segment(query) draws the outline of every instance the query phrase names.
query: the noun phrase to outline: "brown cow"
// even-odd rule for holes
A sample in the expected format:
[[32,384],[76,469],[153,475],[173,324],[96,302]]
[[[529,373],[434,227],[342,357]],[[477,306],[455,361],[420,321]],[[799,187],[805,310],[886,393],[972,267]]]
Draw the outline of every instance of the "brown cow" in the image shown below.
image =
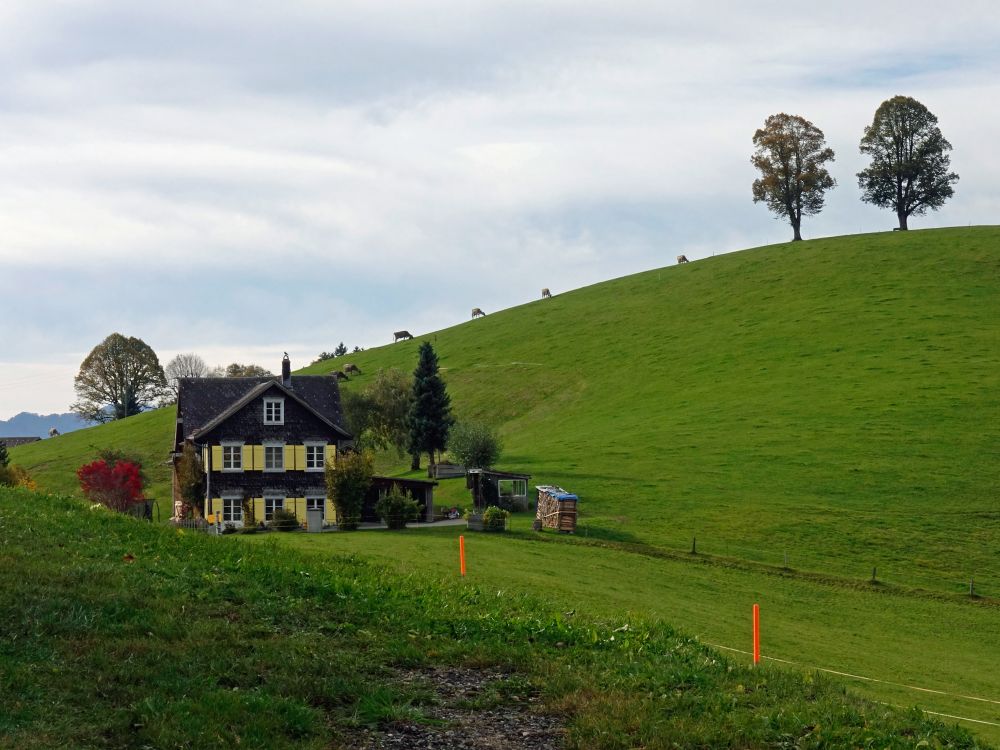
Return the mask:
[[343,372],[346,374],[351,373],[359,375],[362,373],[360,369],[357,365],[350,363],[346,363],[343,368]]
[[542,291],[542,298],[551,298],[551,294],[549,288],[543,288]]
[[485,317],[485,313],[479,308],[477,307],[472,309],[472,318],[474,319],[477,317]]
[[394,344],[400,340],[412,339],[413,337],[407,330],[400,331],[394,332]]
[[349,378],[344,372],[340,371],[334,371],[329,374],[333,377],[338,381],[342,381],[349,380]]
[[683,263],[687,263],[689,262],[685,255],[681,254],[683,255],[678,255],[676,261],[678,264]]

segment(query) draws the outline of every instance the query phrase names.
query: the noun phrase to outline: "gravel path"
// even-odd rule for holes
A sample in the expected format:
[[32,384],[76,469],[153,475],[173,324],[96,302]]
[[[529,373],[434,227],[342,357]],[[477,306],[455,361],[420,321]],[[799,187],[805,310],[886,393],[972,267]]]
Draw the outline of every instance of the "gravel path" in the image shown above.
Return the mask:
[[[356,750],[379,750],[411,747],[415,750],[557,750],[562,747],[563,726],[559,719],[538,713],[538,698],[533,695],[513,695],[501,705],[493,705],[493,701],[483,699],[485,694],[509,678],[507,673],[493,669],[435,668],[399,672],[398,681],[427,689],[436,697],[432,704],[422,707],[423,716],[432,722],[398,721],[377,731],[364,731],[350,747]],[[470,707],[478,702],[486,707]]]

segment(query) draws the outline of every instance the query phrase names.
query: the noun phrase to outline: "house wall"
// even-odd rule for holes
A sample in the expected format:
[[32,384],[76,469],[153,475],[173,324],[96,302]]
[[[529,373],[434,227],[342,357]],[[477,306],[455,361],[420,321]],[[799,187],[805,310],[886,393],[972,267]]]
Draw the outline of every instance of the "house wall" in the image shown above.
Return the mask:
[[[254,521],[264,521],[264,497],[271,494],[282,495],[286,498],[285,509],[293,511],[302,523],[306,521],[306,496],[318,495],[326,498],[325,475],[323,471],[305,470],[305,443],[314,442],[326,443],[325,459],[327,464],[334,461],[340,435],[293,399],[285,397],[283,425],[264,424],[264,399],[282,394],[276,388],[253,400],[201,439],[207,446],[203,454],[206,466],[211,468],[208,479],[210,496],[206,503],[205,514],[222,512],[222,497],[233,493],[251,499]],[[221,445],[228,442],[243,442],[243,471],[221,471]],[[283,442],[285,471],[263,471],[263,445],[270,442]],[[328,522],[334,522],[335,511],[330,500],[325,500],[325,517]]]

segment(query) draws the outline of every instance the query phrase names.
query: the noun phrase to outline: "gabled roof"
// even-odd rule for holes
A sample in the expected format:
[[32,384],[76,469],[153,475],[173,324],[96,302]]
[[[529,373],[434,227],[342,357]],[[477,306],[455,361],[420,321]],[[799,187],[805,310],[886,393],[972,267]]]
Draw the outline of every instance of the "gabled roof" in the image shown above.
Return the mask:
[[185,438],[195,439],[213,429],[254,399],[273,389],[294,400],[346,439],[352,437],[341,427],[342,417],[338,387],[335,378],[328,376],[291,376],[288,388],[276,377],[198,378],[179,378],[178,421],[181,426],[180,434]]

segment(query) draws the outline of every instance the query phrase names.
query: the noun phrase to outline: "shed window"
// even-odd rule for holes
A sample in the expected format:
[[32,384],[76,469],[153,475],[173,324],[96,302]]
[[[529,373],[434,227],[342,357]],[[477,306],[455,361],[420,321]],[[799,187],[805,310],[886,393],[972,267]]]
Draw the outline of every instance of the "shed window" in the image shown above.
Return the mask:
[[525,497],[527,494],[527,487],[526,480],[518,479],[500,479],[498,482],[498,493],[501,498],[510,497]]
[[264,398],[264,424],[282,425],[285,422],[283,418],[284,414],[283,407],[284,399],[280,398]]

